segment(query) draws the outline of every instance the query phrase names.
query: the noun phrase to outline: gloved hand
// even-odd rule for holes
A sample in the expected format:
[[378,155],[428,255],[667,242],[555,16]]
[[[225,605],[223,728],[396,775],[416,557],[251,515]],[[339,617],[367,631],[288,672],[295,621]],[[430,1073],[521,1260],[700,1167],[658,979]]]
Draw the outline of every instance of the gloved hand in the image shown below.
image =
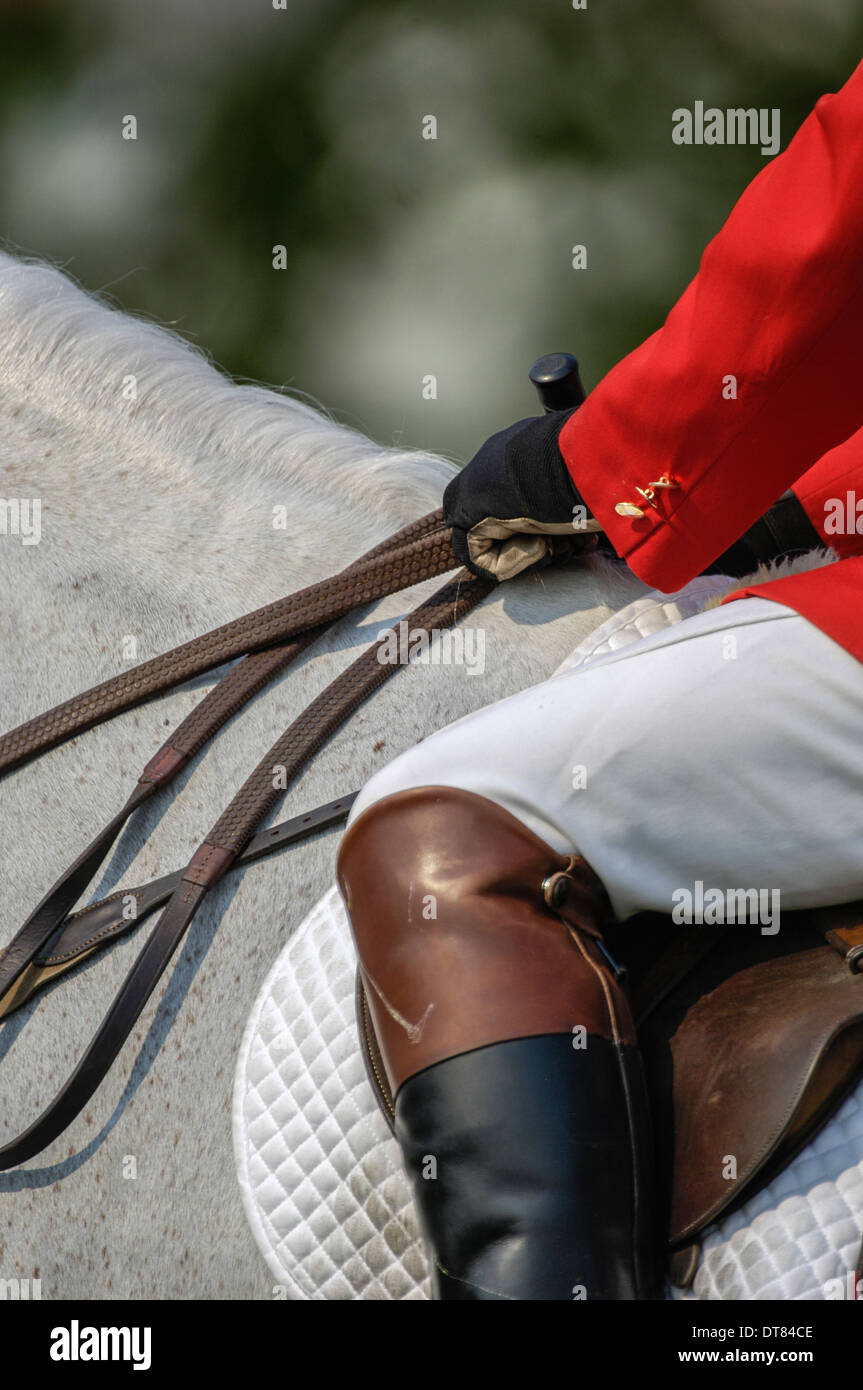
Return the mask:
[[[530,567],[541,567],[574,550],[594,548],[599,525],[590,515],[571,479],[558,446],[558,436],[573,411],[562,411],[520,421],[487,439],[471,461],[448,485],[442,499],[446,521],[453,529],[453,549],[459,561],[480,577],[503,581]],[[567,537],[562,543],[551,538]]]

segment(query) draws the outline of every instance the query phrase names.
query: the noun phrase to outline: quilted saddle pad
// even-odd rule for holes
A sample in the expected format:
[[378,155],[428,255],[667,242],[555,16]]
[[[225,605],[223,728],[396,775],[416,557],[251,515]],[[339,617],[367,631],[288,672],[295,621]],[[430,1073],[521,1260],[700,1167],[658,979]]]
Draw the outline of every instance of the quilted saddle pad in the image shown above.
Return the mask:
[[[309,913],[277,960],[263,986],[246,1027],[235,1076],[233,1118],[236,1165],[245,1210],[258,1245],[274,1277],[294,1300],[428,1299],[427,1266],[407,1179],[402,1170],[398,1147],[376,1105],[362,1062],[354,1015],[355,955],[342,899],[334,886]],[[824,1129],[768,1187],[709,1231],[694,1284],[686,1296],[669,1288],[669,1296],[699,1299],[802,1300],[847,1297],[847,1275],[856,1262],[863,1226],[863,1082]],[[716,584],[694,584],[683,600],[656,595],[640,599],[603,625],[563,664],[567,669],[697,611]]]

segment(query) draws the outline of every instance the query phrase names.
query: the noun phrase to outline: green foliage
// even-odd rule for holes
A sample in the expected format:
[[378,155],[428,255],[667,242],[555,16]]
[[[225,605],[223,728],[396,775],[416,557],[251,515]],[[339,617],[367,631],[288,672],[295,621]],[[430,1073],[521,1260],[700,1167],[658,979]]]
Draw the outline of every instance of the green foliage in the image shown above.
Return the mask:
[[[681,147],[671,143],[671,111],[699,99],[714,105],[781,109],[783,148],[821,93],[841,86],[861,52],[863,19],[855,0],[631,0],[589,0],[586,11],[573,11],[570,0],[343,0],[294,0],[282,11],[269,0],[84,0],[73,6],[58,0],[0,4],[0,233],[12,248],[60,262],[89,289],[107,288],[124,307],[175,325],[233,374],[311,393],[338,414],[379,437],[466,456],[483,435],[534,408],[524,375],[534,357],[557,348],[578,351],[590,385],[657,326],[696,268],[704,246],[765,159],[753,146]],[[422,401],[419,382],[429,372],[440,379],[437,402]],[[588,271],[572,271],[569,253],[576,242],[588,246]],[[139,122],[138,140],[122,141],[121,118],[132,112]],[[438,117],[438,139],[422,140],[421,121],[429,113]],[[272,247],[287,246],[287,270],[272,269]]]

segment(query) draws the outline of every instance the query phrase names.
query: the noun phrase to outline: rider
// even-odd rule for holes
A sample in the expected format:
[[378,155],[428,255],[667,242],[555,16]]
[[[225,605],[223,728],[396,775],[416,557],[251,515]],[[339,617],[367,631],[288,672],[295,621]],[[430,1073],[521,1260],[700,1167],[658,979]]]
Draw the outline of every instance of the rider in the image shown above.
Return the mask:
[[790,485],[822,542],[841,558],[804,573],[737,590],[722,604],[493,705],[429,737],[371,778],[357,801],[339,855],[339,879],[351,917],[369,1009],[395,1103],[396,1127],[435,1270],[435,1296],[444,1299],[649,1299],[661,1291],[661,1241],[654,1222],[647,1104],[631,1015],[597,937],[603,923],[649,909],[670,913],[674,892],[694,883],[778,889],[788,910],[863,897],[863,387],[863,64],[837,93],[822,97],[787,149],[755,177],[704,254],[699,272],[658,331],[614,369],[579,408],[512,427],[492,437],[445,491],[444,507],[457,557],[478,573],[504,580],[552,559],[549,533],[586,510],[638,577],[666,593],[683,587],[733,544]]

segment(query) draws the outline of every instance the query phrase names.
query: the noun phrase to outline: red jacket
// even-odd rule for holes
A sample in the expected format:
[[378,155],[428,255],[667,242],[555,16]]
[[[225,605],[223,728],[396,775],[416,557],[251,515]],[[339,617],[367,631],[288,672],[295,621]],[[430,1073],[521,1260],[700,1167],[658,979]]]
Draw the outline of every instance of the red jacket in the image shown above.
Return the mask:
[[740,591],[734,597],[756,593],[789,605],[863,661],[863,379],[863,62],[839,92],[821,98],[784,153],[772,160],[752,181],[703,255],[699,271],[658,331],[613,369],[566,424],[559,440],[572,480],[618,552],[640,578],[667,593],[681,587],[720,555],[791,485],[818,531],[843,557],[840,564]]

